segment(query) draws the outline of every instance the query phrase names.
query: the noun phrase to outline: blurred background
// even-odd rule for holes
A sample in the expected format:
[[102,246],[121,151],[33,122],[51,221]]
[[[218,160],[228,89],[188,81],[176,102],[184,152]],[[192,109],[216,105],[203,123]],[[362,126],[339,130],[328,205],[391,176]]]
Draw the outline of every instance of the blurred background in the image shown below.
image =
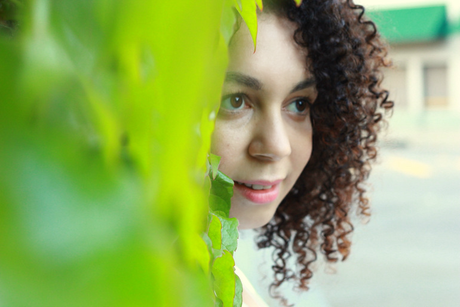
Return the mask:
[[[370,178],[370,196],[372,204],[372,216],[367,224],[355,219],[355,231],[352,238],[353,245],[350,257],[344,262],[331,267],[326,266],[322,260],[318,261],[309,292],[302,294],[295,293],[287,287],[283,288],[289,300],[297,306],[339,307],[439,306],[446,307],[460,306],[460,85],[460,0],[429,1],[421,0],[362,0],[356,2],[365,6],[367,14],[377,23],[379,29],[389,44],[389,56],[393,62],[393,67],[386,70],[384,85],[390,92],[390,98],[395,101],[394,113],[389,122],[389,127],[380,140],[380,157]],[[271,306],[279,306],[278,302],[269,298],[266,289],[272,279],[270,265],[271,251],[256,251],[253,241],[254,231],[240,232],[241,237],[236,257],[236,262]],[[260,259],[257,264],[248,259]]]

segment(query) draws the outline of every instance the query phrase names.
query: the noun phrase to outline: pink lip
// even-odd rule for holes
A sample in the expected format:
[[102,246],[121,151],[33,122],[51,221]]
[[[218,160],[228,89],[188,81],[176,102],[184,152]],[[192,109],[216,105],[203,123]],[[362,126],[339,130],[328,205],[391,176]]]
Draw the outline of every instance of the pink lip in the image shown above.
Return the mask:
[[263,190],[255,190],[243,185],[236,182],[234,186],[237,191],[243,196],[252,202],[259,204],[264,204],[272,202],[278,197],[279,193],[279,183],[283,180],[269,181],[258,180],[256,181],[237,181],[241,183],[261,185],[268,186],[273,186],[269,189]]

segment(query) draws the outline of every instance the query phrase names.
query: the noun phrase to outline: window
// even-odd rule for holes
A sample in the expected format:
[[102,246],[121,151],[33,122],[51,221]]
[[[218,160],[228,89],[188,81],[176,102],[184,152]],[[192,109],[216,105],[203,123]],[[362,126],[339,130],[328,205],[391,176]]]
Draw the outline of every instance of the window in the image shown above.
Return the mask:
[[444,64],[439,66],[426,66],[424,69],[424,87],[425,91],[424,95],[425,99],[425,106],[428,108],[440,108],[447,107],[448,103],[447,92],[447,68]]

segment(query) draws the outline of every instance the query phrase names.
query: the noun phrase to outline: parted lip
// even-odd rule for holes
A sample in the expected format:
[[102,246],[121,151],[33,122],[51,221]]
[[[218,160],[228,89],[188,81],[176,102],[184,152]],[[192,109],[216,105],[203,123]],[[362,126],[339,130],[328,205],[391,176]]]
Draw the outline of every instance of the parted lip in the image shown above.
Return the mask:
[[280,184],[283,180],[247,180],[240,182],[236,181],[235,188],[235,192],[239,194],[251,202],[255,204],[262,204],[260,205],[271,203],[276,200],[280,192]]
[[263,180],[234,180],[235,182],[250,185],[254,185],[271,186],[276,185],[283,181],[285,179],[280,179],[278,180],[273,181]]

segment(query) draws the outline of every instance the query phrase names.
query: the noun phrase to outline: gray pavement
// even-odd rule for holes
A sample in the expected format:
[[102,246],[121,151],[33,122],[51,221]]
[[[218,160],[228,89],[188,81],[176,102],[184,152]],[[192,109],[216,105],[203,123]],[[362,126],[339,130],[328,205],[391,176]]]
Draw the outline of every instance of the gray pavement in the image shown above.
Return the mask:
[[[372,179],[374,188],[372,218],[368,225],[358,225],[353,238],[354,244],[351,257],[345,262],[337,265],[338,272],[334,275],[318,274],[318,283],[324,291],[331,306],[376,306],[380,307],[393,306],[438,306],[447,307],[460,305],[460,153],[430,153],[414,151],[410,149],[400,150],[385,150],[384,155],[386,159],[381,165],[376,167]],[[416,161],[427,168],[426,172],[419,172],[416,168],[411,175],[410,169],[399,163],[391,163],[392,159],[401,159],[401,161]]]

